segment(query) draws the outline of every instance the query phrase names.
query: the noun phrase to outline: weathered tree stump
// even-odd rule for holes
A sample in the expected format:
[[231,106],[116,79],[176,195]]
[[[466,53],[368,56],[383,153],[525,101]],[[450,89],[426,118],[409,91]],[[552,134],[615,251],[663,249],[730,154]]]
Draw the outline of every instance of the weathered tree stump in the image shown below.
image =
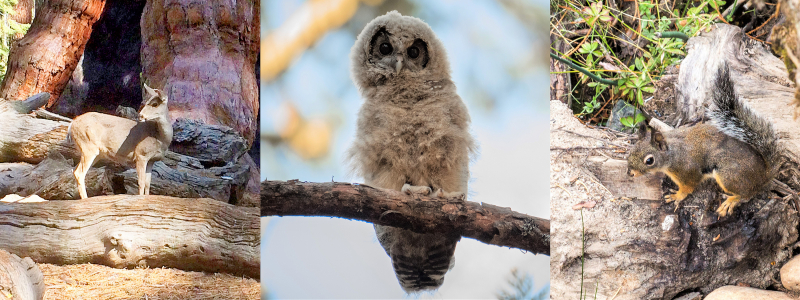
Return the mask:
[[[719,218],[715,211],[724,198],[714,181],[706,181],[676,209],[674,203],[664,203],[662,195],[677,187],[660,175],[631,180],[625,178],[625,140],[598,129],[588,129],[575,120],[570,111],[559,102],[551,102],[551,149],[559,149],[551,152],[551,227],[552,232],[551,295],[554,299],[576,299],[582,289],[593,294],[596,287],[598,298],[631,299],[671,299],[682,292],[697,291],[706,294],[723,285],[744,284],[759,288],[765,288],[777,283],[777,274],[782,264],[788,260],[798,239],[798,213],[792,200],[798,188],[797,171],[800,134],[791,116],[792,84],[782,76],[782,63],[762,45],[741,36],[741,31],[723,24],[711,32],[689,40],[687,56],[682,63],[676,87],[681,123],[702,117],[711,84],[721,62],[727,62],[738,94],[757,112],[775,125],[788,159],[778,177],[784,186],[795,191],[764,192],[738,207],[731,216]],[[597,203],[577,205],[582,200]]]
[[118,268],[149,267],[168,267],[191,271],[220,272],[259,278],[260,224],[257,208],[235,206],[209,199],[186,199],[161,196],[142,196],[118,195],[90,198],[77,201],[53,201],[38,203],[28,203],[0,204],[0,248],[20,256],[29,257],[38,263],[67,264],[92,263]]

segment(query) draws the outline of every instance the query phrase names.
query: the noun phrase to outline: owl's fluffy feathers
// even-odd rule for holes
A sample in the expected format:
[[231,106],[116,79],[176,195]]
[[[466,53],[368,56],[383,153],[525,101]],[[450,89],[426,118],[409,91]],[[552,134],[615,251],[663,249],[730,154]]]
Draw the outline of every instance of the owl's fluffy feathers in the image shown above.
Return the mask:
[[[401,190],[405,184],[430,187],[434,191],[440,190],[446,193],[467,193],[469,176],[468,164],[477,147],[468,129],[470,119],[466,107],[456,92],[455,84],[450,80],[450,72],[444,47],[427,24],[416,18],[390,12],[371,21],[359,35],[351,53],[352,77],[365,101],[360,110],[357,123],[357,134],[348,156],[356,174],[362,176],[368,185],[390,189]],[[435,289],[442,284],[445,272],[452,266],[455,247],[460,235],[422,234],[388,226],[375,226],[378,240],[392,259],[393,266],[402,287],[408,292]],[[419,38],[426,43],[429,60],[422,70],[402,69],[398,71],[373,56],[373,37],[382,30],[386,31],[395,49],[407,49]]]

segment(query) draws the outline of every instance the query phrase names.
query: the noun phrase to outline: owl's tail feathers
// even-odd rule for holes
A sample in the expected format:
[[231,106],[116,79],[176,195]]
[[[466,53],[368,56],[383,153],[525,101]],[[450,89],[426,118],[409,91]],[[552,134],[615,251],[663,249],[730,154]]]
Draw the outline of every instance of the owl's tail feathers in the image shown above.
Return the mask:
[[424,255],[420,256],[409,256],[398,254],[392,256],[392,261],[395,272],[399,282],[404,290],[408,293],[412,293],[438,289],[444,283],[444,274],[454,266],[454,254],[456,242],[451,243],[441,243],[435,247],[427,249]]

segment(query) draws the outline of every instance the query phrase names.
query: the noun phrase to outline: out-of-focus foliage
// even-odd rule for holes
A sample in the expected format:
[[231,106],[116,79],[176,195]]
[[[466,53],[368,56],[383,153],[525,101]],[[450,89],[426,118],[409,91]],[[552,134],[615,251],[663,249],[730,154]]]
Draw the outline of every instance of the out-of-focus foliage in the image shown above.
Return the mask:
[[549,299],[550,296],[549,291],[549,284],[545,285],[538,291],[534,292],[534,284],[533,279],[529,274],[521,272],[515,268],[511,270],[511,278],[508,279],[508,283],[509,287],[507,289],[501,290],[496,295],[498,300],[542,300]]
[[30,27],[30,24],[21,24],[11,19],[10,15],[14,12],[14,8],[17,4],[17,0],[0,0],[0,62],[5,62],[0,65],[0,80],[1,82],[6,73],[8,63],[7,63],[11,45],[15,37],[24,35]]

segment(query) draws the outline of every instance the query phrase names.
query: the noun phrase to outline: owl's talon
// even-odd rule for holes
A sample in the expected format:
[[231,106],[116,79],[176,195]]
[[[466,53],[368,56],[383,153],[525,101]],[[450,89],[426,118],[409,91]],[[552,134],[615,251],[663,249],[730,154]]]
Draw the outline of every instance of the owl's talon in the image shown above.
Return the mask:
[[407,183],[401,188],[401,192],[403,192],[408,195],[418,194],[425,195],[430,195],[432,191],[430,187],[426,186],[413,186]]
[[460,201],[464,201],[466,197],[466,194],[461,192],[446,192],[442,189],[437,189],[433,196],[439,198],[455,198],[455,199]]

